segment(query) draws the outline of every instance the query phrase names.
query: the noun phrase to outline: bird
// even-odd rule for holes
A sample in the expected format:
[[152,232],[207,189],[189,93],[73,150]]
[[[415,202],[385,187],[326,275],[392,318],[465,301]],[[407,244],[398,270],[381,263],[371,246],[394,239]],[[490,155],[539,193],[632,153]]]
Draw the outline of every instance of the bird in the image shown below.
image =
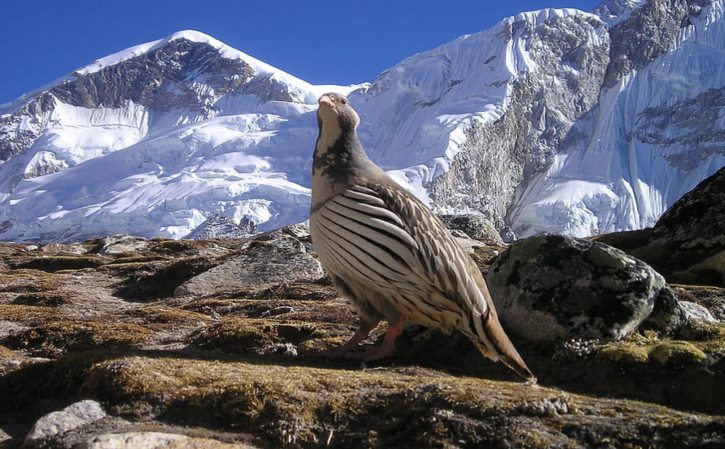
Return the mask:
[[[319,132],[312,159],[310,233],[321,264],[342,296],[351,303],[359,318],[359,328],[345,344],[324,352],[325,356],[359,358],[369,362],[394,355],[396,339],[408,325],[420,325],[449,334],[456,330],[468,337],[482,354],[493,361],[500,361],[529,384],[537,381],[501,326],[483,275],[468,253],[464,251],[439,218],[419,199],[397,183],[369,158],[356,133],[361,119],[343,94],[327,93],[319,97],[317,115]],[[362,352],[355,350],[382,321],[387,321],[388,326],[380,345]]]

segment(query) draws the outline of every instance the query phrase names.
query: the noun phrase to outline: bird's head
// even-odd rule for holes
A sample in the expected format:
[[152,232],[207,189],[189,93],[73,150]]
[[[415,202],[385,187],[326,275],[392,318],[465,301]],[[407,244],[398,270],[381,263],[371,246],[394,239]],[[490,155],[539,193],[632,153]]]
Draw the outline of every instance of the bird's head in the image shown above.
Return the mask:
[[336,93],[326,93],[320,97],[318,101],[319,105],[317,116],[320,129],[326,128],[339,129],[342,133],[354,130],[360,122],[359,116],[350,105],[348,100],[344,95]]

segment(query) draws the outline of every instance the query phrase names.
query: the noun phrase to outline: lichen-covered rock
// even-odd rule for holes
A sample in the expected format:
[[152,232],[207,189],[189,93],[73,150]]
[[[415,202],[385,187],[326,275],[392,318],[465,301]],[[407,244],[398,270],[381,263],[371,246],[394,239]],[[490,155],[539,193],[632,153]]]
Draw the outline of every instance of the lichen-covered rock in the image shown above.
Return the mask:
[[[539,236],[517,242],[495,260],[488,274],[488,279],[497,308],[506,328],[525,339],[537,342],[551,342],[571,337],[620,339],[632,333],[654,310],[659,297],[670,292],[662,276],[645,263],[605,244],[579,239],[556,236]],[[663,303],[661,321],[668,331],[681,325],[680,311],[676,302]]]
[[52,412],[42,417],[35,423],[25,439],[25,447],[38,447],[42,446],[43,441],[63,434],[73,430],[93,423],[106,417],[106,413],[98,402],[91,400],[85,400],[73,404],[59,411]]
[[283,279],[288,282],[303,280],[316,280],[324,276],[320,263],[308,251],[307,247],[298,239],[284,232],[276,232],[262,235],[246,243],[240,255],[201,274],[196,276],[179,286],[174,292],[175,296],[193,295],[197,296],[243,288],[254,287],[260,287],[276,283]]
[[439,216],[445,225],[452,231],[460,231],[472,239],[481,240],[487,243],[495,245],[503,245],[504,243],[499,233],[491,221],[479,215],[467,214],[469,215],[441,215]]

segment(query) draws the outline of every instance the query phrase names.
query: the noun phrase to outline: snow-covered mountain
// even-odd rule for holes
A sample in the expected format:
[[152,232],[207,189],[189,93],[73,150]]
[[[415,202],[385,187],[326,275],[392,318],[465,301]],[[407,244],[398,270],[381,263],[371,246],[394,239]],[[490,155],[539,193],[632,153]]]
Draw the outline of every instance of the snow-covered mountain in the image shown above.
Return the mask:
[[362,119],[360,135],[372,158],[439,212],[478,212],[491,218],[498,226],[511,225],[520,236],[552,231],[579,236],[650,225],[674,201],[725,163],[725,106],[723,0],[607,0],[591,14],[573,9],[547,9],[507,18],[491,29],[461,38],[430,51],[414,55],[382,73],[374,82],[356,86],[314,86],[200,33],[185,31],[102,58],[58,81],[0,107],[0,238],[16,240],[65,240],[120,233],[180,238],[217,214],[239,222],[246,217],[264,230],[307,218],[311,154],[318,127],[314,115],[318,95],[331,90],[349,94]]
[[67,240],[107,234],[125,233],[146,236],[183,237],[213,215],[220,214],[239,222],[246,216],[266,229],[304,220],[308,214],[310,157],[317,131],[314,116],[318,96],[331,89],[346,92],[357,86],[314,86],[229,47],[203,33],[184,31],[152,43],[137,46],[98,60],[51,85],[5,106],[0,121],[0,219],[3,239]]
[[667,208],[701,181],[725,165],[725,24],[722,1],[619,0],[607,2],[597,10],[610,26],[610,61],[597,104],[580,119],[564,139],[547,170],[519,187],[519,196],[509,210],[509,217],[519,235],[552,232],[581,236],[652,226]]

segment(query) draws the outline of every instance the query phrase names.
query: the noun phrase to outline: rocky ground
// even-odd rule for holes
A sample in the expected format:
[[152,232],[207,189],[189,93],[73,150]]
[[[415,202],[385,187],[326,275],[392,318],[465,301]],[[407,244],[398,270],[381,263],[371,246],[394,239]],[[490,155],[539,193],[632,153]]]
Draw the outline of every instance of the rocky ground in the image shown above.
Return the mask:
[[[639,329],[620,340],[571,338],[547,343],[513,337],[523,356],[539,378],[539,386],[522,385],[503,368],[484,359],[464,338],[411,329],[403,336],[396,358],[368,366],[352,361],[328,361],[308,354],[340,343],[355,330],[355,315],[326,280],[315,258],[306,229],[296,226],[246,240],[179,241],[111,238],[66,245],[0,244],[0,442],[0,447],[106,448],[127,447],[260,447],[574,447],[723,447],[725,438],[725,326],[720,321],[691,319],[671,333]],[[722,321],[725,288],[682,284],[671,286],[678,297],[703,306]],[[467,239],[483,271],[506,247]]]
[[[400,339],[395,357],[376,364],[321,359],[312,353],[341,344],[356,328],[355,314],[329,283],[316,259],[306,227],[297,225],[246,239],[183,240],[143,239],[121,236],[70,244],[39,245],[0,243],[0,448],[310,448],[314,447],[667,448],[725,448],[725,244],[724,236],[725,168],[674,205],[653,229],[602,236],[591,241],[544,235],[506,245],[492,227],[477,218],[446,217],[446,221],[489,280],[500,317],[540,384],[533,386],[518,382],[508,370],[483,358],[466,339],[411,327]],[[378,329],[367,343],[379,340],[385,329]]]

